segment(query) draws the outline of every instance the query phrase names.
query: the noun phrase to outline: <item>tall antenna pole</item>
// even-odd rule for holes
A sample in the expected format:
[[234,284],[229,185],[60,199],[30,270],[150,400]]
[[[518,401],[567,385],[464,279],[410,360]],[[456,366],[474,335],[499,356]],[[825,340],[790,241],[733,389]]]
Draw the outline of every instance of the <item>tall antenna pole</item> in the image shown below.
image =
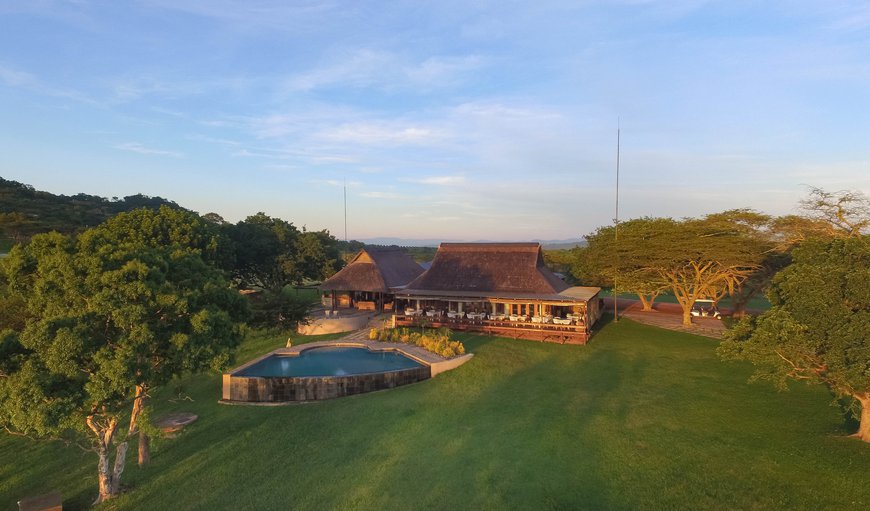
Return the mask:
[[618,295],[617,278],[619,270],[619,253],[618,238],[619,216],[619,177],[620,155],[620,122],[618,116],[617,139],[616,168],[616,186],[615,209],[615,224],[614,237],[615,259],[616,265],[614,275],[613,296],[614,318],[614,322],[618,322]]
[[347,245],[348,240],[347,229],[347,205],[346,182],[346,178],[343,185],[344,203],[344,238]]

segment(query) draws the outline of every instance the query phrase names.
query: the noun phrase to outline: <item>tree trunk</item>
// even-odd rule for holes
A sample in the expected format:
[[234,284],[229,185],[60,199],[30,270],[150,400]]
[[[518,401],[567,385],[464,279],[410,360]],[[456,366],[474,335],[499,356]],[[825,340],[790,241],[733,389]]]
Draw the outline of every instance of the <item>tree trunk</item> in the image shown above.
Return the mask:
[[[128,432],[128,437],[137,432],[138,426],[138,419],[141,413],[144,409],[146,405],[147,393],[147,388],[143,385],[137,385],[133,405],[131,416],[130,426]],[[142,466],[146,464],[150,461],[150,438],[139,430],[138,455],[138,465]]]
[[97,437],[98,469],[99,495],[93,504],[98,504],[112,498],[118,494],[120,487],[120,476],[123,471],[127,446],[126,441],[117,447],[114,470],[110,471],[109,451],[117,426],[117,421],[114,417],[101,424],[95,416],[89,416],[86,423]]
[[98,465],[99,495],[93,504],[98,504],[111,498],[116,494],[115,485],[109,467],[109,459],[108,450],[101,444],[98,449],[98,454],[99,458]]
[[693,324],[691,318],[691,307],[685,308],[687,307],[683,307],[682,322],[683,326],[690,326]]
[[638,292],[638,296],[642,304],[642,311],[647,312],[652,311],[652,302],[649,300],[647,298],[644,294]]
[[141,431],[139,432],[138,453],[138,464],[140,467],[145,465],[150,462],[150,437]]
[[870,394],[864,394],[855,397],[860,401],[862,407],[860,420],[859,429],[855,436],[865,442],[870,442]]

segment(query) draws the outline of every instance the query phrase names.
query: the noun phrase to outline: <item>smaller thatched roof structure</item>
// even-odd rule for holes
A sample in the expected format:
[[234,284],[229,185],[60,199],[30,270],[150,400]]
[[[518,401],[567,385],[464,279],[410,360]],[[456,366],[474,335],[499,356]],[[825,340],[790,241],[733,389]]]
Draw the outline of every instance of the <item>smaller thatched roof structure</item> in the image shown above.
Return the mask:
[[335,291],[356,291],[379,292],[387,293],[404,287],[424,272],[423,268],[409,255],[403,250],[397,247],[382,248],[368,247],[360,251],[348,265],[320,285],[320,290]]

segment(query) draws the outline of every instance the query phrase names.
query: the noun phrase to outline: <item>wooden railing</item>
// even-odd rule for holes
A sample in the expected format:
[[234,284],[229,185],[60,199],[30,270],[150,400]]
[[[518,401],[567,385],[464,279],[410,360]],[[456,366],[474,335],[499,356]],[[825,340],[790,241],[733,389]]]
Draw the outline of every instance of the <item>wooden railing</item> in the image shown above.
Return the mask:
[[[424,325],[435,328],[443,326],[456,330],[482,331],[492,333],[517,337],[525,337],[543,340],[550,336],[580,337],[585,341],[589,334],[586,324],[573,322],[567,325],[550,323],[537,323],[529,321],[517,321],[484,319],[450,318],[445,315],[439,315],[433,316],[396,314],[394,324],[398,327],[407,327]],[[537,334],[529,336],[522,333]]]

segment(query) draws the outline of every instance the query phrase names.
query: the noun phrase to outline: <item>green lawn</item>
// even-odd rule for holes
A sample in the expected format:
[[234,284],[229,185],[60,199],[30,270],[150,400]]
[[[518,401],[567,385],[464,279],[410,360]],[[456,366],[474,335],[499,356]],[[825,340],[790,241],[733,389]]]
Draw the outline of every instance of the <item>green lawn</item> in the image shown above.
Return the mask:
[[[644,326],[627,320],[605,326],[589,346],[565,346],[470,335],[461,337],[475,357],[461,368],[421,383],[388,391],[305,405],[258,407],[219,405],[220,377],[202,375],[183,382],[190,400],[161,404],[160,413],[185,409],[201,416],[180,438],[157,442],[151,466],[139,470],[133,456],[124,477],[131,491],[101,508],[118,510],[223,509],[867,509],[870,505],[870,446],[843,437],[847,428],[824,388],[795,385],[791,392],[780,394],[766,384],[747,384],[750,366],[718,361],[713,340]],[[16,497],[53,488],[63,491],[65,509],[81,509],[95,496],[96,457],[71,448],[0,436],[0,509],[13,509]],[[240,361],[284,344],[286,337],[259,335],[243,345]],[[168,388],[161,400],[178,394]]]

